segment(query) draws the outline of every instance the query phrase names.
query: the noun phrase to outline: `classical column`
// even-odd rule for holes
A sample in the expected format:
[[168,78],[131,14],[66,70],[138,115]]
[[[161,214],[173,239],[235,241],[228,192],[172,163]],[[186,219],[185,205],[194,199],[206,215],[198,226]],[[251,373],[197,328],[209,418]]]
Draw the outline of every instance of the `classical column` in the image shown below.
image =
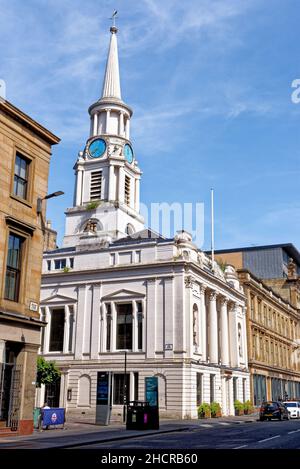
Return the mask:
[[124,171],[122,167],[119,167],[119,186],[118,201],[120,202],[124,202],[125,198],[125,175]]
[[132,339],[132,351],[134,352],[138,351],[138,325],[137,310],[136,301],[132,301],[132,332],[133,330]]
[[77,170],[76,181],[76,187],[75,204],[76,206],[80,206],[82,203],[82,184],[83,174],[83,170],[82,168],[78,168]]
[[65,305],[64,309],[65,313],[64,324],[64,332],[63,349],[63,353],[68,353],[69,334],[69,309],[68,305]]
[[47,305],[45,308],[46,319],[47,325],[45,326],[44,343],[44,353],[48,353],[49,351],[50,343],[50,339],[51,321],[51,314],[50,309]]
[[207,360],[207,315],[205,297],[205,292],[206,288],[203,284],[200,287],[200,324],[201,338],[199,334],[199,336],[201,347],[202,356],[202,360],[205,361]]
[[115,186],[115,180],[114,167],[115,166],[111,165],[109,167],[109,176],[108,195],[108,200],[110,201],[114,201],[116,197],[115,196],[115,191],[116,193]]
[[5,363],[6,358],[5,355],[5,347],[6,341],[2,339],[0,339],[0,363]]
[[100,323],[100,312],[101,290],[101,284],[93,284],[92,311],[90,340],[91,341],[90,346],[91,359],[97,359],[99,353]]
[[122,138],[124,135],[124,112],[120,111],[119,120],[119,134]]
[[106,126],[105,130],[106,132],[104,133],[109,133],[109,127],[110,113],[111,109],[106,109]]
[[127,116],[126,123],[125,136],[128,141],[130,138],[130,118],[128,117]]
[[217,364],[218,362],[218,323],[217,314],[216,301],[217,293],[214,291],[210,291],[209,298],[209,359],[210,363]]
[[96,113],[94,114],[93,127],[93,134],[95,137],[98,133],[98,114]]
[[117,334],[117,312],[116,307],[114,302],[111,302],[111,351],[114,352],[116,351],[117,341],[116,342]]
[[237,367],[239,362],[238,357],[238,347],[237,326],[236,316],[237,310],[237,306],[235,303],[231,303],[230,307],[229,308],[229,332],[230,354],[230,363],[232,367]]
[[84,342],[85,318],[86,312],[86,304],[87,288],[85,284],[81,284],[78,288],[77,318],[75,323],[76,325],[75,346],[74,350],[75,354],[75,359],[82,359],[83,350]]
[[155,358],[156,342],[156,279],[152,278],[147,280],[147,309],[145,325],[146,331],[145,333],[146,337],[146,341],[145,350],[147,358]]
[[227,309],[228,301],[226,298],[222,298],[221,303],[220,320],[221,318],[221,360],[222,364],[228,366],[229,364],[229,341],[228,320],[228,314]]
[[140,209],[140,180],[138,177],[135,181],[135,209],[138,213]]

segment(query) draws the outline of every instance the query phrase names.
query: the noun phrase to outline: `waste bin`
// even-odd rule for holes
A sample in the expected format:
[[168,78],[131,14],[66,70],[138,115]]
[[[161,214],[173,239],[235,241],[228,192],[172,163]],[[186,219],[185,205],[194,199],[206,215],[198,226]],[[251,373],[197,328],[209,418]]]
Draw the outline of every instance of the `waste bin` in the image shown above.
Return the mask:
[[33,425],[35,429],[39,428],[39,417],[41,412],[41,408],[39,407],[35,407],[33,410]]
[[141,401],[131,401],[127,406],[127,411],[126,430],[140,430],[157,429],[159,428],[158,409],[157,407],[150,407],[149,402]]

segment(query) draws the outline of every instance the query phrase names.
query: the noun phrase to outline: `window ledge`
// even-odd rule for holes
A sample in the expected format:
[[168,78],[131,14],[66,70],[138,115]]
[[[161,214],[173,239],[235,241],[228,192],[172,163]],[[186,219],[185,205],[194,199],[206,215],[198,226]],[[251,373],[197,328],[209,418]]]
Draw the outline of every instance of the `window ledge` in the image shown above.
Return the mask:
[[30,208],[33,208],[33,205],[29,202],[27,200],[15,195],[16,194],[10,194],[10,198],[11,198],[21,203],[22,203]]

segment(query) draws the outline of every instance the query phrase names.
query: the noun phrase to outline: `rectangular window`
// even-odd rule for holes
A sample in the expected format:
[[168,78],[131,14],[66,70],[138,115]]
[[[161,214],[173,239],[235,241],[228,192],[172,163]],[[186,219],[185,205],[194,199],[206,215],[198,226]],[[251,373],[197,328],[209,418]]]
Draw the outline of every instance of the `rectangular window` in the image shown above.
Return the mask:
[[102,171],[95,171],[91,172],[90,194],[90,200],[99,200],[101,199],[102,187]]
[[196,373],[196,377],[197,381],[196,386],[197,384],[197,393],[196,397],[197,401],[197,408],[202,402],[202,390],[203,374],[201,373]]
[[74,266],[74,258],[70,258],[69,261],[69,266],[72,270]]
[[28,198],[27,197],[28,187],[29,163],[30,164],[29,160],[28,160],[21,155],[17,153],[15,161],[14,178],[14,183],[13,194],[24,199]]
[[112,305],[108,304],[106,306],[106,351],[110,351],[111,347],[111,323],[112,319],[111,312],[111,306]]
[[[124,405],[124,403],[129,402],[130,379],[130,375],[126,373],[126,380],[124,374],[114,374],[113,379],[113,404],[116,405]],[[125,401],[124,396],[126,396],[126,400]]]
[[143,313],[142,302],[137,302],[137,312],[138,330],[138,350],[143,350]]
[[74,321],[74,308],[73,306],[69,306],[69,336],[68,351],[71,352],[72,352],[73,344],[73,339]]
[[210,377],[210,403],[214,402],[215,398],[215,375],[211,374]]
[[121,304],[117,305],[117,331],[116,344],[118,350],[132,350],[132,303],[128,304]]
[[55,270],[59,270],[65,268],[66,266],[66,259],[55,259],[54,262],[54,266]]
[[130,205],[130,177],[126,175],[125,176],[125,203],[128,205]]
[[52,309],[51,314],[51,323],[50,336],[49,351],[63,352],[63,347],[65,316],[65,311],[63,307],[59,309]]
[[22,247],[25,239],[12,233],[10,233],[9,236],[8,246],[7,261],[6,269],[5,286],[5,298],[16,302],[19,300],[20,280],[21,271],[22,253]]
[[49,259],[47,262],[47,270],[50,271],[51,271],[51,262]]

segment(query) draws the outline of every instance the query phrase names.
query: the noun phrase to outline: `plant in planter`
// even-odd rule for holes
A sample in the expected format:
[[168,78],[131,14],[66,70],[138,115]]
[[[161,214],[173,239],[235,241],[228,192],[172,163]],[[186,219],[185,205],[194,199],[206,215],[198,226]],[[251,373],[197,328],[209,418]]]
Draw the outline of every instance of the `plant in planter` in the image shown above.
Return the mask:
[[238,400],[236,400],[234,401],[235,415],[238,416],[243,415],[244,413],[244,404]]
[[217,402],[212,402],[210,406],[211,413],[211,417],[217,418],[215,417],[220,417],[222,416],[221,407],[219,403]]
[[252,414],[254,412],[254,408],[250,400],[249,400],[245,402],[243,406],[244,408],[244,414],[247,415]]
[[207,403],[202,403],[198,408],[198,418],[210,418],[211,416],[211,412],[210,405]]

